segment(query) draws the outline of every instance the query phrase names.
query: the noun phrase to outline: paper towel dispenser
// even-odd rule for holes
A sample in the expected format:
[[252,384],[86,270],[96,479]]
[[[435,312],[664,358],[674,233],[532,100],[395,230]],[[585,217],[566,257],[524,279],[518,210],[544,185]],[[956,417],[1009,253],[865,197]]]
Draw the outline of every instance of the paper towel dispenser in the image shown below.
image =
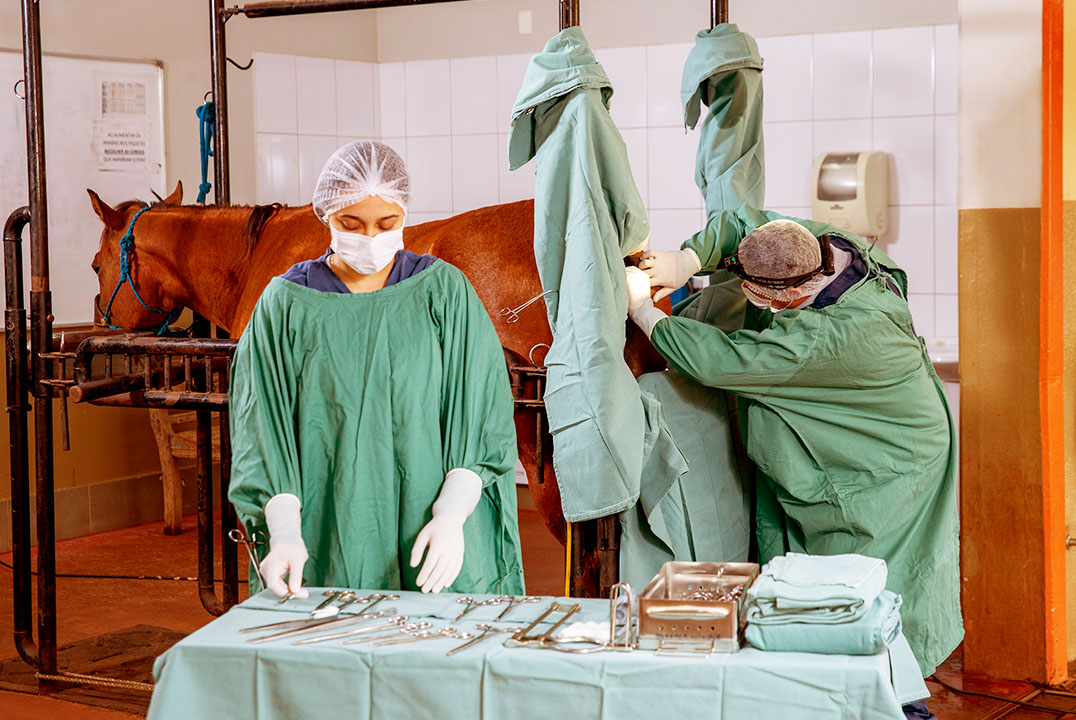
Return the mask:
[[882,152],[844,152],[825,154],[817,158],[814,166],[812,190],[812,218],[865,237],[878,237],[886,232],[888,224],[889,184],[888,154]]

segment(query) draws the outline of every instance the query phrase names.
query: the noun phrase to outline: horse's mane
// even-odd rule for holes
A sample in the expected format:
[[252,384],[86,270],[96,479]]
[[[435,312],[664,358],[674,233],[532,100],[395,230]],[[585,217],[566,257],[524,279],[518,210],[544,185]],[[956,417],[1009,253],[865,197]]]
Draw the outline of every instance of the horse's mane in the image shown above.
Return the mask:
[[[219,209],[227,211],[251,212],[244,230],[244,239],[248,252],[254,249],[266,224],[279,211],[287,206],[280,203],[273,203],[266,205],[250,206],[246,205],[236,206],[227,206]],[[122,202],[115,208],[118,212],[125,213],[133,209],[141,209],[148,205],[152,208],[169,208],[202,209],[202,206],[170,206],[159,200],[150,203],[137,199],[133,199]]]

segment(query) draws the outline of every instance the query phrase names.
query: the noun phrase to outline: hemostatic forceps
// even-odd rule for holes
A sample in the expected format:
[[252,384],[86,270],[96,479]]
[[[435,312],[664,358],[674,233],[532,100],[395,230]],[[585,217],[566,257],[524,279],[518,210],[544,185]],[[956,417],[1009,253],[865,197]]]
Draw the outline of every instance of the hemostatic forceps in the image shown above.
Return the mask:
[[[504,644],[507,647],[548,647],[556,643],[555,633],[566,621],[580,611],[582,607],[578,604],[564,605],[555,601],[528,626],[507,639]],[[555,612],[564,612],[563,616],[546,631],[535,635],[529,634],[550,615]]]
[[456,647],[446,652],[446,656],[451,656],[479,643],[494,634],[506,632],[517,632],[521,628],[515,627],[509,627],[499,628],[487,623],[479,623],[475,625],[475,630],[480,631],[481,634],[475,636],[463,644]]
[[260,569],[258,560],[253,548],[257,546],[265,543],[265,537],[263,533],[255,531],[249,539],[247,537],[242,529],[234,528],[229,531],[228,538],[232,541],[245,547],[250,561],[253,566],[263,590],[266,586],[266,581]]
[[522,597],[508,596],[502,596],[502,600],[509,604],[497,617],[495,621],[500,621],[511,612],[520,604],[538,603],[542,600],[537,596],[526,596]]
[[[290,624],[293,629],[286,629],[280,632],[249,640],[247,642],[255,644],[325,629],[331,629],[376,618],[395,615],[395,608],[375,613],[360,614],[342,618],[293,621]],[[273,626],[264,626],[260,628],[251,628],[250,630],[266,629]],[[281,627],[285,623],[279,623],[275,627]],[[302,624],[294,625],[295,621]]]
[[502,604],[510,596],[498,596],[479,601],[475,600],[468,596],[457,598],[457,603],[468,605],[461,613],[454,618],[453,622],[458,622],[468,614],[480,606],[497,605]]
[[428,621],[420,621],[418,622],[412,622],[401,625],[393,632],[381,635],[345,640],[341,644],[346,645],[374,642],[382,640],[396,638],[402,633],[407,635],[411,635],[432,627],[432,623]]
[[389,618],[387,622],[371,626],[358,629],[344,631],[327,635],[320,635],[293,641],[293,645],[300,645],[324,642],[337,639],[376,632],[394,628],[398,631],[400,627],[408,626],[409,616],[401,615]]

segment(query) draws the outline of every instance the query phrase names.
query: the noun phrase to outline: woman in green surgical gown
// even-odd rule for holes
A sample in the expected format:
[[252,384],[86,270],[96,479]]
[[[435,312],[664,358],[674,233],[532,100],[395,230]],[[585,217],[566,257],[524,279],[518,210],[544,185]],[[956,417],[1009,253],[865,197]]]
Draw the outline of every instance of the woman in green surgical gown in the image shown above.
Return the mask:
[[260,564],[268,587],[279,595],[307,593],[300,584],[375,589],[516,593],[523,592],[513,471],[516,454],[512,399],[500,345],[488,315],[463,273],[445,262],[403,250],[402,233],[411,187],[403,162],[389,146],[369,141],[346,144],[325,165],[313,197],[314,212],[331,228],[332,247],[320,258],[300,263],[267,285],[239,342],[233,364],[230,404],[233,458],[229,496],[247,530],[268,530],[270,552]]

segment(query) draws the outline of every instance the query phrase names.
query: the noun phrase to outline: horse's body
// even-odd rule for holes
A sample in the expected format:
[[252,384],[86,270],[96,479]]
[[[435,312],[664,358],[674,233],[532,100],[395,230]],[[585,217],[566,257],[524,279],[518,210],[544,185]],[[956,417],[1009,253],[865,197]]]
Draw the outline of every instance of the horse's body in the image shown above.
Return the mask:
[[[149,307],[170,310],[186,306],[236,337],[243,331],[266,284],[298,262],[320,256],[330,244],[329,232],[308,206],[296,208],[203,207],[179,205],[182,190],[178,186],[174,194],[136,220],[131,277],[142,299]],[[533,348],[553,341],[541,301],[520,312],[518,322],[508,323],[499,311],[519,306],[542,293],[533,253],[533,200],[478,209],[458,216],[405,229],[405,248],[419,254],[431,254],[463,270],[489,313],[507,355],[516,362],[529,366]],[[559,495],[550,462],[546,462],[545,483],[538,485],[535,460],[535,413],[522,412],[515,414],[519,449],[535,502],[551,531],[563,542],[564,528]],[[126,203],[113,210],[90,191],[93,207],[106,226],[93,266],[100,279],[99,311],[119,281],[119,241],[141,203]],[[165,317],[140,305],[126,286],[117,293],[110,312],[111,325],[127,328],[158,327]],[[636,375],[665,366],[642,334],[630,325],[626,358]],[[540,364],[545,349],[535,350],[532,358]]]

